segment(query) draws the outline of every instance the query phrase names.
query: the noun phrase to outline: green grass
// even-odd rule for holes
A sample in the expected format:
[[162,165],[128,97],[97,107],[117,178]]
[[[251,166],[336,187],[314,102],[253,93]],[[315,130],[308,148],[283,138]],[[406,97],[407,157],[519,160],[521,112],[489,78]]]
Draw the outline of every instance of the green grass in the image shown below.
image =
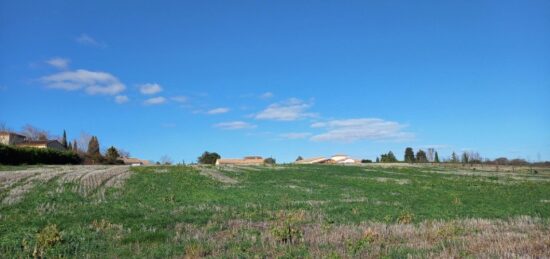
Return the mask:
[[[224,171],[225,175],[237,180],[237,184],[226,184],[199,174],[197,170],[189,167],[166,167],[168,172],[156,173],[162,167],[149,167],[133,168],[136,172],[121,189],[109,189],[104,202],[98,202],[94,196],[84,197],[70,191],[56,192],[57,183],[53,181],[38,185],[19,203],[9,206],[0,204],[0,257],[20,257],[32,256],[35,248],[39,247],[39,236],[46,236],[45,227],[55,225],[57,230],[50,227],[47,231],[58,231],[62,241],[47,243],[43,248],[45,255],[77,257],[176,257],[184,255],[238,257],[244,256],[293,257],[312,256],[305,243],[281,244],[266,248],[260,239],[266,233],[273,233],[271,228],[247,228],[233,234],[229,225],[237,220],[260,223],[279,222],[285,226],[299,227],[321,222],[324,226],[353,225],[369,221],[389,223],[407,222],[418,223],[428,220],[448,220],[470,218],[507,219],[523,215],[545,219],[550,218],[550,206],[541,200],[550,200],[550,181],[526,181],[496,176],[466,176],[433,173],[414,168],[392,169],[333,166],[287,166],[282,169],[265,167],[261,170]],[[425,254],[430,251],[393,247],[385,255],[391,257]],[[223,247],[213,247],[218,238],[226,240]],[[306,216],[291,220],[295,212],[304,212]],[[327,246],[327,255],[332,248]]]

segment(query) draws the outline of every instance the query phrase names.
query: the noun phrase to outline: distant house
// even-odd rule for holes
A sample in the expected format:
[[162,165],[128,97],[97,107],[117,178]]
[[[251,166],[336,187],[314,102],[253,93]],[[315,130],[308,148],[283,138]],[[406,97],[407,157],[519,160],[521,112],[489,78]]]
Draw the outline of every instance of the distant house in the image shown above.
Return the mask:
[[4,131],[2,132],[0,132],[0,143],[6,145],[15,145],[25,141],[26,137],[22,135],[16,133]]
[[248,156],[241,159],[223,158],[217,159],[215,164],[218,165],[263,165],[264,163],[264,159],[260,156]]
[[135,166],[148,165],[149,163],[150,162],[146,160],[142,160],[137,158],[121,157],[120,160],[122,160],[126,166],[127,165]]
[[15,144],[15,146],[20,147],[24,147],[43,148],[47,148],[61,151],[65,151],[66,149],[59,141],[55,140],[39,140],[37,141],[25,141]]
[[328,158],[323,157],[307,158],[293,162],[296,164],[353,164],[358,163],[361,161],[349,157],[349,156],[342,154],[338,154]]
[[346,155],[340,154],[336,154],[338,155],[335,155],[330,158],[334,163],[339,164],[353,164],[358,163],[361,161],[349,157]]
[[322,157],[317,157],[313,158],[306,158],[296,161],[295,160],[295,164],[319,164],[330,163],[331,161],[330,159]]

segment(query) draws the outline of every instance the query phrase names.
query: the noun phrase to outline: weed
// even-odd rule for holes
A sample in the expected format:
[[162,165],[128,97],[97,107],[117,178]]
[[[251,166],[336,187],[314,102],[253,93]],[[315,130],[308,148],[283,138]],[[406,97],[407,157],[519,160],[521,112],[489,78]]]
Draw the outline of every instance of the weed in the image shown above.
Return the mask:
[[35,247],[33,253],[33,257],[38,257],[42,258],[47,250],[57,244],[63,241],[62,236],[60,232],[55,224],[49,224],[41,230],[36,235],[36,242]]
[[412,222],[414,218],[414,214],[410,212],[406,211],[403,211],[398,218],[398,223],[403,224],[408,224],[412,223]]
[[271,229],[272,235],[280,242],[284,243],[291,244],[297,243],[301,239],[303,234],[300,228],[300,224],[304,221],[305,215],[305,211],[291,212],[280,211],[277,216],[277,220],[275,221],[274,225]]

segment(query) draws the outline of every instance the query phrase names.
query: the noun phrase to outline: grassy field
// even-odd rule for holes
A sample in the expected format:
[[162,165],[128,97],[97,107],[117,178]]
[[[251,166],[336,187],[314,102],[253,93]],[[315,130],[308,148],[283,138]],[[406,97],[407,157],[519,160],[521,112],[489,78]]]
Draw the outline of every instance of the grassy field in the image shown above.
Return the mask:
[[521,256],[550,257],[550,172],[487,172],[465,168],[366,166],[288,165],[272,167],[141,167],[137,168],[69,166],[52,167],[0,168],[0,209],[0,257],[136,257],[316,257],[342,258],[355,257],[516,257]]

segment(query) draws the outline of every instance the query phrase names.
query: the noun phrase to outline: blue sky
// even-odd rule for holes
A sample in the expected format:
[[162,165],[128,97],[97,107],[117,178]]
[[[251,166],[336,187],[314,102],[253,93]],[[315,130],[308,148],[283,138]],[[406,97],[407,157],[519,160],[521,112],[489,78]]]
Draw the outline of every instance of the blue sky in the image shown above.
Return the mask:
[[550,2],[543,1],[31,1],[0,1],[0,121],[17,130],[29,123],[59,135],[66,129],[70,139],[79,138],[82,132],[97,135],[103,148],[112,145],[128,150],[132,156],[154,160],[168,154],[174,161],[192,162],[205,150],[218,152],[224,157],[239,157],[247,155],[273,156],[280,161],[292,161],[299,155],[306,157],[345,153],[354,157],[374,159],[378,154],[392,150],[401,159],[405,147],[421,148],[436,147],[442,157],[448,157],[452,151],[473,150],[488,158],[503,156],[550,160]]

